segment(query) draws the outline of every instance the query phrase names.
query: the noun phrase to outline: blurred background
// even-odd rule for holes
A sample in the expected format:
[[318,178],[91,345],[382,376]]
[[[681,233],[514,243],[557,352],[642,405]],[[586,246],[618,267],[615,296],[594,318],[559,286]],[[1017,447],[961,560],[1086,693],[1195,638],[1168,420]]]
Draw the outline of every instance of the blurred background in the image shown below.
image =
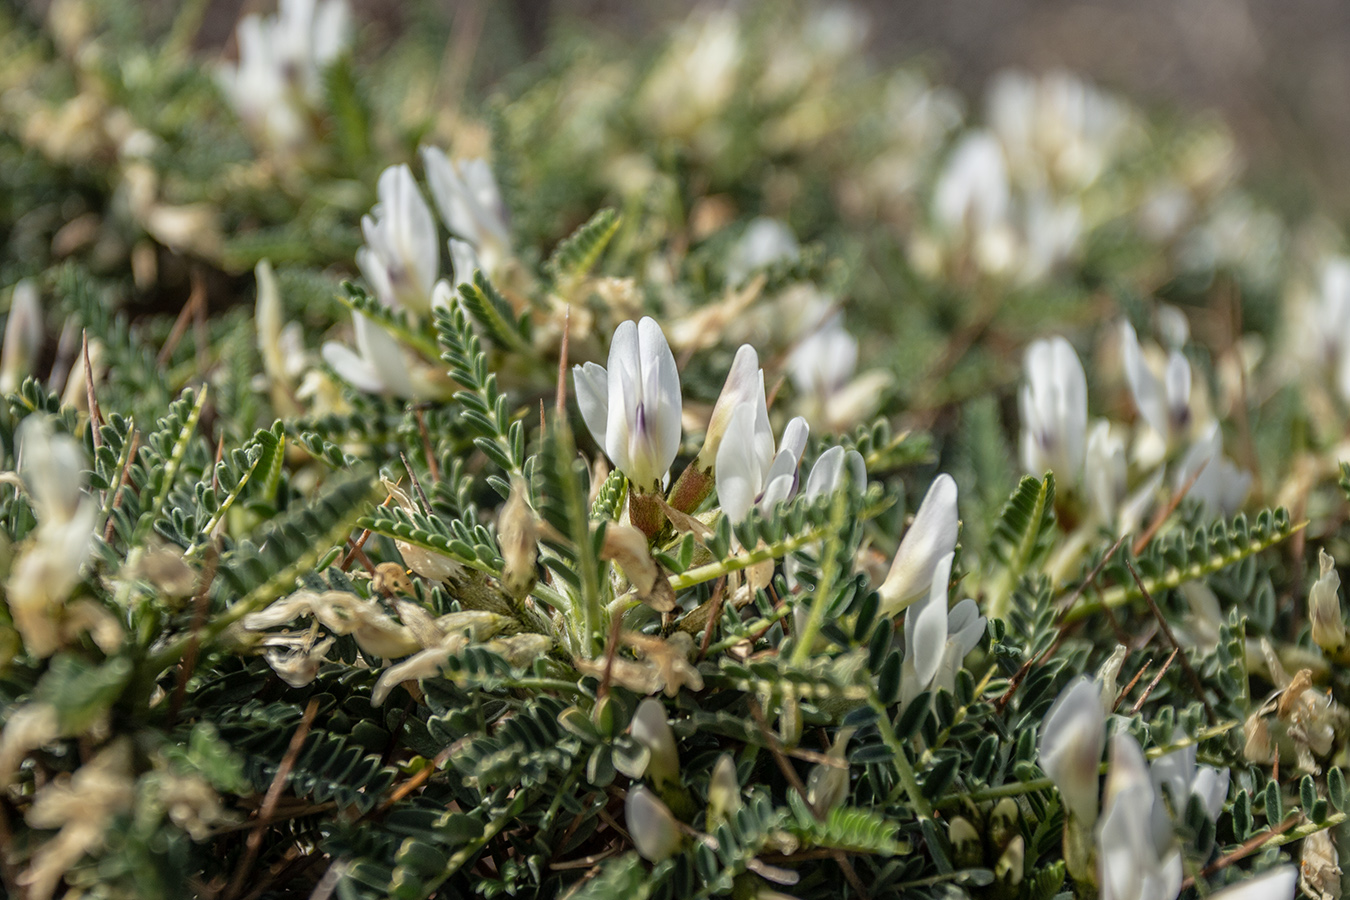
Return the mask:
[[[990,75],[1011,65],[1038,71],[1066,66],[1159,111],[1220,116],[1231,128],[1248,159],[1252,186],[1286,209],[1315,197],[1342,212],[1350,207],[1350,168],[1344,164],[1350,137],[1350,4],[1335,0],[1145,0],[1081,2],[1066,0],[860,0],[852,4],[871,18],[870,49],[880,64],[922,57],[938,80],[958,87],[976,109]],[[480,87],[507,76],[514,65],[537,56],[550,40],[584,25],[623,40],[646,39],[686,17],[695,7],[728,5],[634,0],[447,0],[430,4],[356,0],[354,7],[369,29],[363,46],[368,53],[414,24],[425,26],[431,19],[481,32],[483,51],[472,61],[471,76]],[[273,8],[260,0],[213,0],[198,42],[204,46],[228,44],[239,15]]]

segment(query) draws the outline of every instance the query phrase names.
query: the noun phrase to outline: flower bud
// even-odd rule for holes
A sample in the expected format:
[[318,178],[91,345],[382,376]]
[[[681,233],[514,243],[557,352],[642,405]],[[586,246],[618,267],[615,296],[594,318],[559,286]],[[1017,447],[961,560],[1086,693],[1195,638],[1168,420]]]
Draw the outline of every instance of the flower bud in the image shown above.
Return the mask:
[[995,867],[995,877],[998,882],[1010,886],[1017,886],[1021,882],[1024,872],[1025,840],[1022,835],[1016,835],[1000,855]]
[[641,784],[629,789],[625,804],[625,818],[628,831],[639,854],[650,862],[659,863],[669,858],[679,850],[681,837],[676,819],[662,801],[650,790]]
[[646,698],[639,705],[631,723],[631,732],[634,739],[648,750],[650,755],[645,774],[658,789],[667,784],[679,783],[679,759],[675,738],[667,720],[664,704],[652,698]]
[[523,480],[515,479],[507,502],[503,508],[498,523],[498,537],[504,561],[502,583],[510,595],[517,598],[524,596],[534,585],[536,578],[535,565],[538,554],[538,527],[526,497],[526,488]]
[[849,783],[849,769],[845,756],[846,745],[854,732],[854,728],[841,728],[827,754],[831,764],[818,764],[813,767],[808,776],[807,791],[807,800],[817,815],[824,816],[829,810],[842,804],[848,793]]
[[1334,654],[1340,651],[1345,644],[1347,635],[1342,613],[1339,595],[1340,578],[1335,568],[1335,560],[1323,550],[1319,550],[1319,562],[1320,576],[1311,589],[1309,596],[1310,617],[1314,642],[1325,651]]
[[24,378],[32,373],[33,367],[42,348],[43,330],[41,303],[36,286],[30,279],[22,279],[14,286],[9,314],[4,325],[3,348],[0,352],[0,394],[9,394],[17,390]]
[[707,831],[713,831],[719,823],[729,820],[742,806],[739,783],[735,765],[731,754],[723,753],[718,758],[711,775],[708,792]]
[[948,836],[953,852],[953,861],[957,867],[963,869],[980,867],[983,863],[983,849],[979,833],[969,820],[961,816],[952,818],[948,827]]
[[992,845],[996,848],[1003,849],[1015,837],[1020,835],[1020,808],[1016,800],[1011,797],[1005,797],[998,802],[988,816],[988,823],[987,832]]

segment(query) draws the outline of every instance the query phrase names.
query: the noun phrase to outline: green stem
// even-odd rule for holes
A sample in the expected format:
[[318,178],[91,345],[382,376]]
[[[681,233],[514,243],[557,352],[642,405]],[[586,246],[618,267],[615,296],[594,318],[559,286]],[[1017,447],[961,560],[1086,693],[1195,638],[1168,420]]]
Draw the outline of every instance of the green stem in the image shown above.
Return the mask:
[[886,707],[873,687],[869,692],[868,704],[878,715],[877,725],[883,741],[893,754],[893,761],[900,777],[901,784],[916,814],[922,819],[931,819],[933,815],[933,808],[923,794],[918,782],[913,768],[909,761],[906,748],[896,735]]

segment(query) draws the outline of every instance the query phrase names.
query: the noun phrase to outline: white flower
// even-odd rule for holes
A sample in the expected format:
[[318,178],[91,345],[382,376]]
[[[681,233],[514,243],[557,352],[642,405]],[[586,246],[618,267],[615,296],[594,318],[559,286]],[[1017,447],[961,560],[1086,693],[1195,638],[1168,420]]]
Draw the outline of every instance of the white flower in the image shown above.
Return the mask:
[[764,380],[763,373],[759,366],[757,352],[751,344],[744,344],[738,349],[722,389],[711,413],[703,445],[700,451],[700,466],[711,467],[715,462],[718,450],[726,433],[735,409],[743,403],[752,402],[764,396]]
[[756,396],[737,405],[731,415],[716,457],[715,476],[720,506],[733,524],[743,521],[757,503],[764,512],[792,496],[797,485],[797,469],[810,430],[802,417],[792,419],[785,429],[776,455],[764,391],[763,372],[759,371]]
[[1227,796],[1231,773],[1227,768],[1219,769],[1205,765],[1197,766],[1197,745],[1191,745],[1158,758],[1150,765],[1150,778],[1159,798],[1168,797],[1172,805],[1173,819],[1181,819],[1192,794],[1198,797],[1210,821],[1218,819]]
[[1062,486],[1068,487],[1077,483],[1083,468],[1087,422],[1087,390],[1085,372],[1072,346],[1062,336],[1050,339],[1034,341],[1027,349],[1024,361],[1026,379],[1019,396],[1019,406],[1022,422],[1021,454],[1024,468],[1028,473],[1038,476],[1051,469]]
[[901,706],[906,706],[923,691],[931,686],[951,690],[955,687],[955,676],[966,656],[978,643],[985,629],[986,619],[978,615],[977,603],[967,597],[949,611],[947,606],[948,590],[954,554],[949,552],[936,562],[930,588],[925,599],[908,607],[905,615],[905,655],[902,670]]
[[9,314],[5,321],[3,343],[3,348],[0,352],[0,394],[8,394],[17,390],[25,377],[30,375],[42,349],[43,336],[42,306],[36,286],[30,279],[21,279],[13,288]]
[[1179,490],[1199,471],[1187,495],[1200,501],[1208,517],[1231,516],[1240,509],[1250,488],[1252,477],[1250,473],[1240,470],[1222,454],[1222,438],[1218,422],[1213,422],[1187,452],[1180,464],[1174,477],[1174,489]]
[[[506,222],[505,207],[496,181],[488,162],[482,158],[451,160],[437,147],[422,147],[421,154],[431,192],[442,219],[453,236],[450,248],[457,281],[462,282],[471,278],[473,265],[469,252],[482,261],[481,267],[491,277],[510,252],[510,233]],[[466,245],[457,250],[456,243]]]
[[881,393],[889,383],[888,375],[879,371],[871,371],[855,377],[859,351],[857,339],[845,329],[841,315],[837,312],[827,315],[797,343],[787,358],[786,365],[788,374],[800,399],[800,407],[805,418],[814,426],[837,432],[849,428],[876,409]]
[[865,461],[857,450],[846,450],[838,445],[829,448],[818,457],[807,479],[803,492],[806,497],[813,499],[833,494],[840,487],[846,467],[851,480],[851,486],[859,497],[864,493],[867,483]]
[[1308,312],[1307,333],[1315,335],[1320,348],[1321,362],[1336,372],[1343,393],[1350,367],[1347,351],[1350,347],[1350,258],[1337,256],[1324,260],[1320,274],[1319,289],[1312,307]]
[[899,612],[929,591],[941,561],[953,552],[957,539],[959,519],[957,507],[957,486],[952,478],[945,473],[939,475],[931,485],[896,553],[886,578],[878,590],[881,598],[880,614],[889,617]]
[[1173,349],[1168,356],[1165,371],[1161,380],[1153,371],[1144,357],[1136,332],[1127,320],[1121,326],[1123,359],[1126,377],[1137,409],[1144,420],[1168,444],[1189,426],[1192,416],[1190,402],[1192,375],[1190,365],[1183,354]]
[[778,262],[798,260],[800,253],[798,242],[790,229],[783,222],[767,217],[759,217],[751,222],[729,252],[726,263],[726,279],[729,284],[734,285],[741,283],[754,271]]
[[39,524],[20,552],[6,585],[6,598],[14,623],[29,653],[38,657],[50,656],[61,644],[61,636],[56,624],[61,608],[81,579],[82,568],[92,553],[95,527],[100,504],[83,491],[84,454],[80,445],[68,435],[54,433],[44,416],[28,416],[18,428],[19,468]]
[[944,233],[963,237],[976,246],[1000,230],[1007,228],[1011,213],[1011,196],[1005,159],[1002,149],[993,135],[984,131],[971,131],[958,143],[938,177],[934,190],[932,211],[935,222]]
[[1319,548],[1319,577],[1309,592],[1309,603],[1312,638],[1318,646],[1330,653],[1336,653],[1345,645],[1347,636],[1339,594],[1340,578],[1335,568],[1335,559]]
[[277,16],[262,17],[252,13],[241,20],[237,30],[239,65],[223,65],[219,71],[220,87],[243,121],[261,141],[276,150],[290,151],[310,137],[309,118],[323,98],[322,71],[338,57],[348,43],[350,13],[345,0],[281,0]]
[[821,325],[800,341],[789,355],[786,363],[789,375],[799,393],[827,397],[841,390],[853,376],[857,368],[858,342],[843,326],[842,316],[837,312],[828,316]]
[[1051,708],[1042,725],[1039,749],[1039,764],[1060,791],[1065,808],[1082,823],[1090,823],[1096,819],[1098,810],[1099,766],[1105,742],[1105,714],[1102,707],[1100,687],[1087,677],[1079,677],[1062,692]]
[[1084,473],[1086,491],[1099,521],[1110,527],[1114,526],[1119,503],[1128,491],[1125,440],[1122,435],[1112,430],[1110,421],[1100,418],[1093,425],[1087,436]]
[[1105,811],[1098,827],[1097,838],[1101,900],[1175,900],[1181,890],[1182,866],[1180,850],[1174,846],[1170,822],[1162,810],[1141,750],[1134,738],[1126,734],[1115,734],[1112,740],[1110,768],[1107,781]]
[[625,821],[634,845],[640,855],[651,862],[663,862],[679,850],[681,838],[677,822],[665,804],[649,789],[643,785],[635,785],[628,792],[625,804]]
[[638,324],[627,320],[618,326],[612,340],[607,369],[591,362],[573,369],[578,402],[586,426],[614,464],[641,492],[657,491],[680,447],[682,400],[678,373],[673,355],[658,323],[646,316]]
[[396,340],[379,326],[360,313],[352,312],[356,350],[337,342],[325,342],[321,351],[324,361],[346,382],[360,391],[377,394],[387,394],[404,399],[411,399],[419,396],[403,350]]
[[379,200],[370,213],[362,218],[362,230],[366,244],[357,251],[356,261],[361,272],[384,304],[424,316],[431,312],[433,289],[440,266],[439,241],[434,218],[407,165],[388,167],[380,176],[377,186]]
[[1213,894],[1209,900],[1294,900],[1298,871],[1293,865],[1283,865]]

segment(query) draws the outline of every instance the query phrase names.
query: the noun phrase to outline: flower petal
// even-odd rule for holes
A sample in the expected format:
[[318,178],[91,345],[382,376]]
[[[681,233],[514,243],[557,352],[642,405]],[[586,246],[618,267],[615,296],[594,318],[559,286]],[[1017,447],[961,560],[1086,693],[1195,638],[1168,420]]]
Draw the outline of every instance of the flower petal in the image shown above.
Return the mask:
[[606,447],[606,431],[608,416],[609,390],[606,368],[592,362],[573,367],[574,384],[578,403],[585,425],[598,445],[602,448]]
[[883,615],[891,616],[903,609],[929,589],[939,560],[954,549],[958,532],[957,487],[950,475],[941,474],[932,484],[898,550],[885,580],[880,588]]

